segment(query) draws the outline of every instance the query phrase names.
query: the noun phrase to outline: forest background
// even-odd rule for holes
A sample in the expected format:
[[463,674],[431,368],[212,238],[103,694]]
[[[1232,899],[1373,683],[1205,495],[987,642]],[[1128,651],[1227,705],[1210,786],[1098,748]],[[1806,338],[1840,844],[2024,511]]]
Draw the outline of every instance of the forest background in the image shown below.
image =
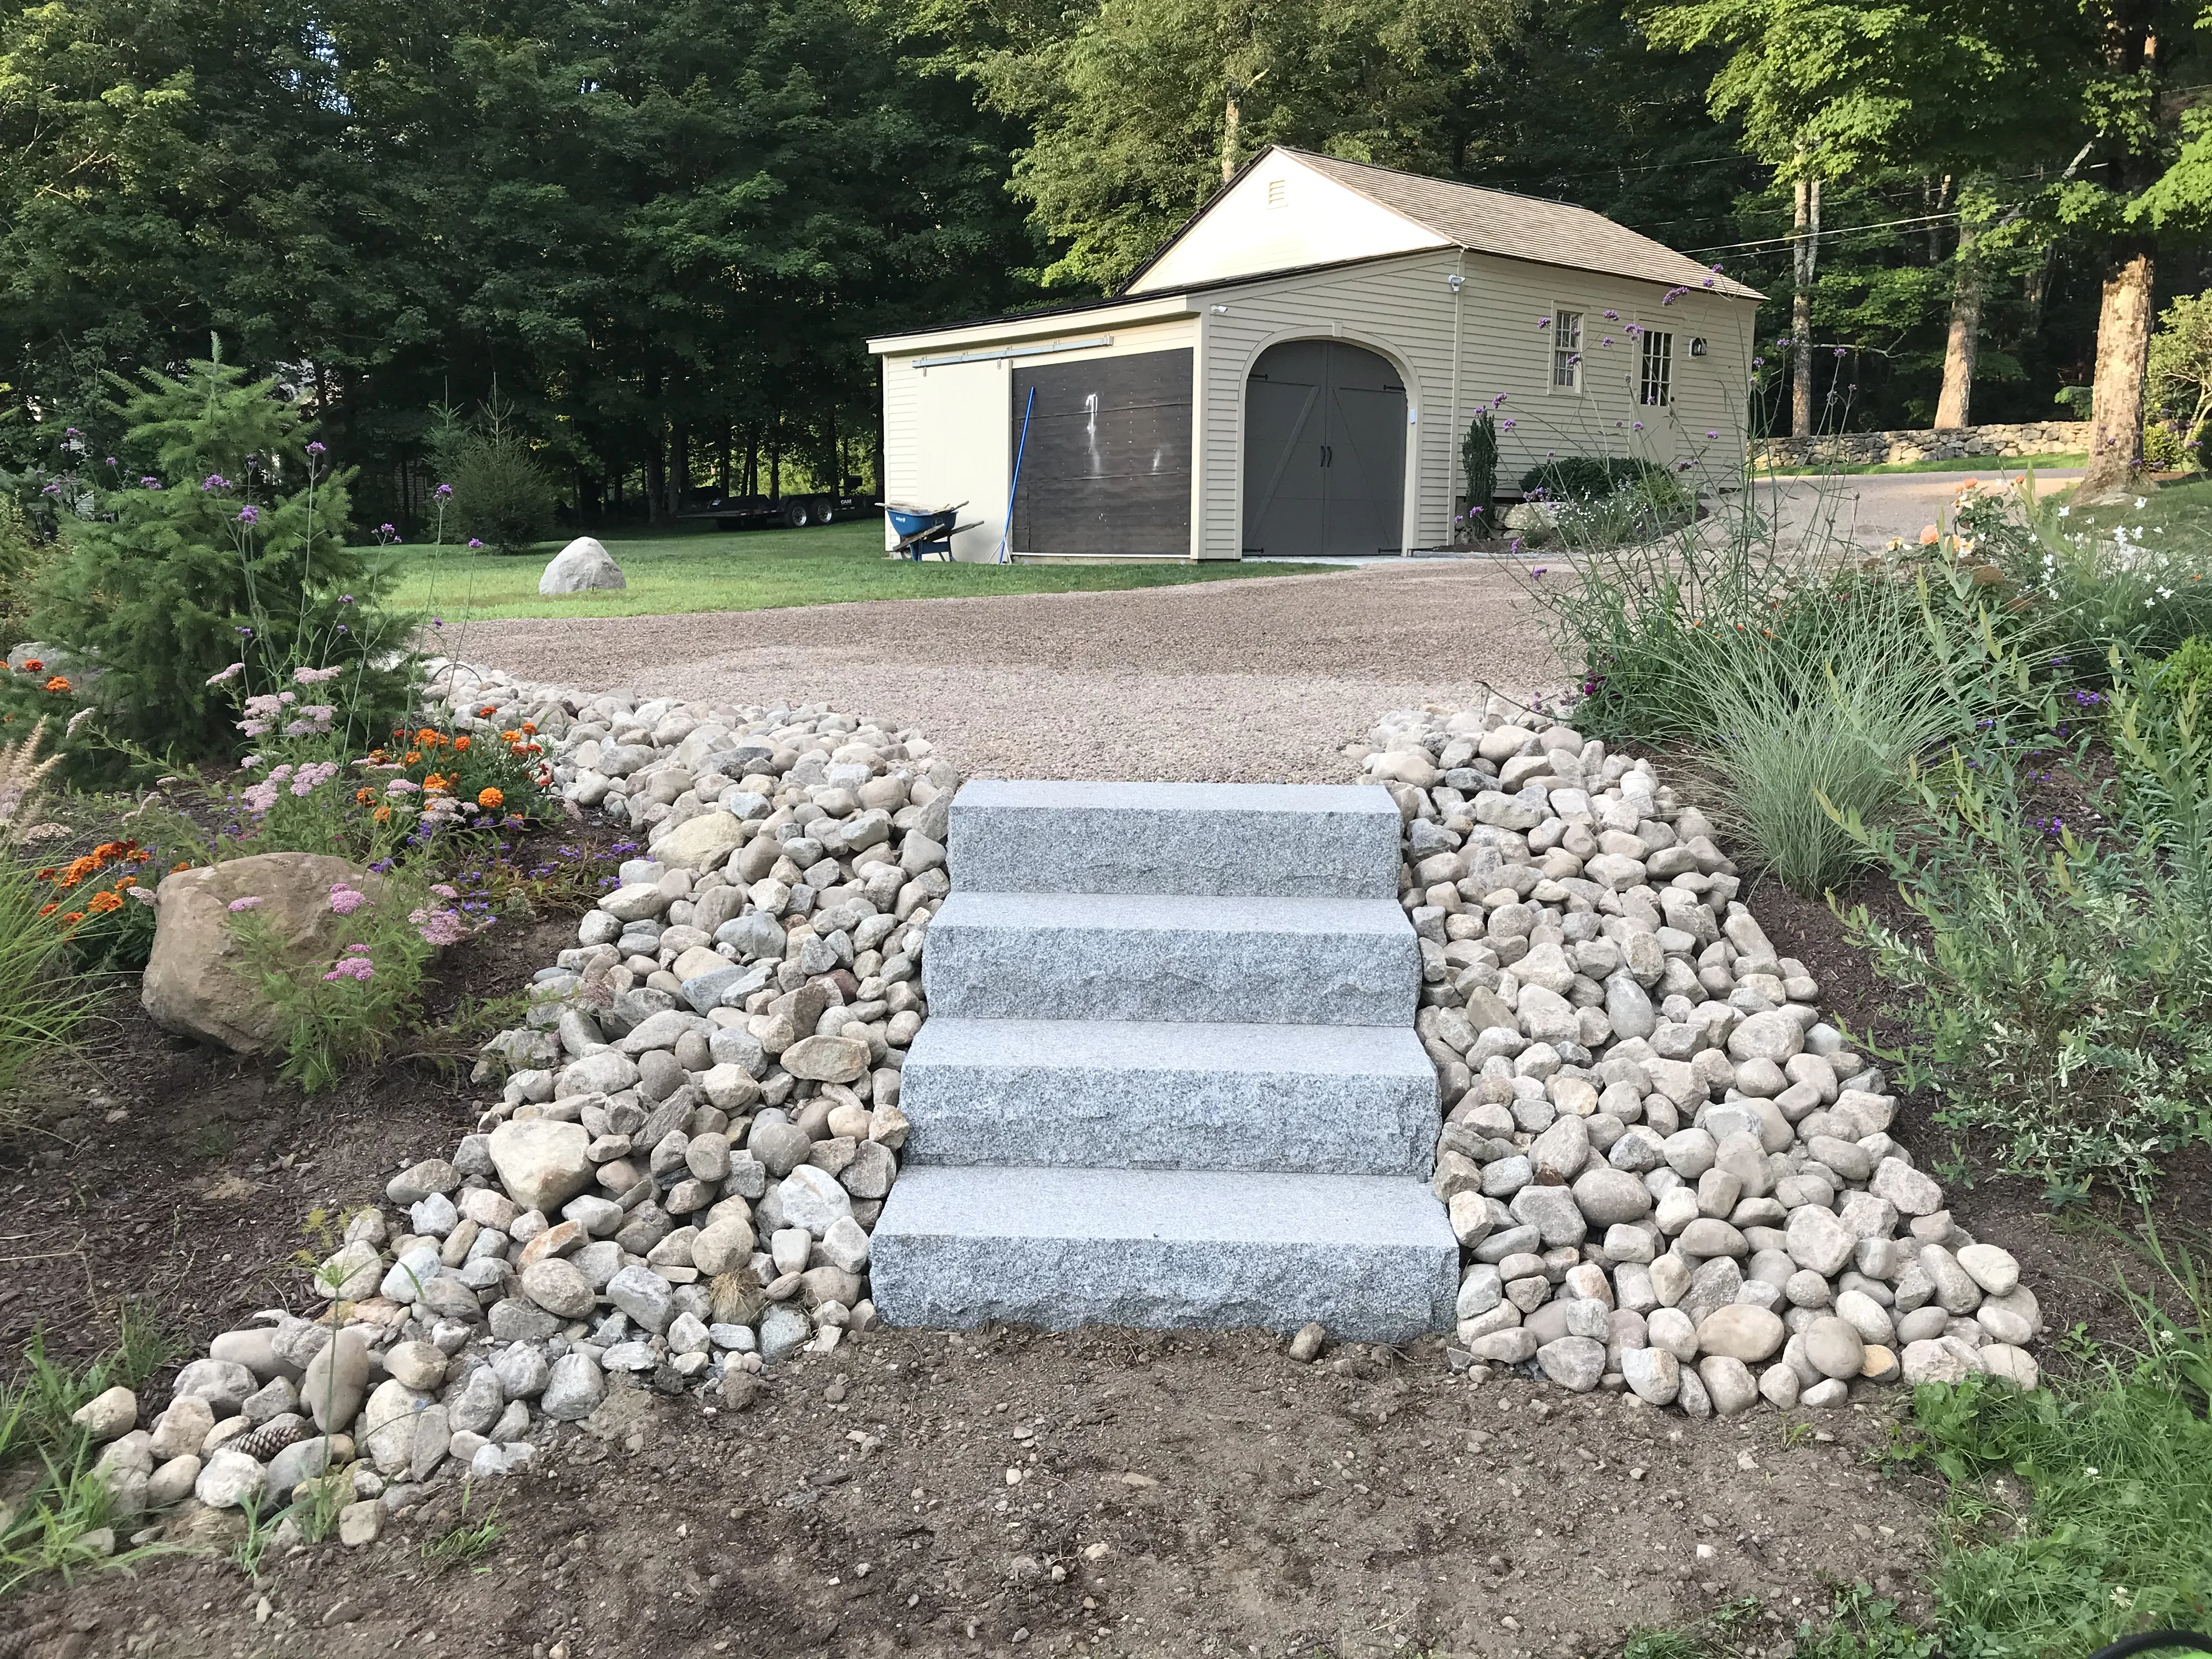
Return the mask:
[[495,406],[550,474],[571,522],[663,521],[700,492],[763,495],[873,485],[878,401],[869,334],[1105,294],[1245,160],[1273,141],[1589,207],[1759,288],[1769,382],[1749,416],[1758,433],[2090,417],[2109,470],[2136,465],[2154,314],[2203,289],[2212,159],[2204,6],[2152,0],[52,0],[0,19],[0,465],[34,501],[41,479],[99,472],[113,374],[177,368],[210,348],[289,386],[357,478],[356,522],[423,535],[453,427]]

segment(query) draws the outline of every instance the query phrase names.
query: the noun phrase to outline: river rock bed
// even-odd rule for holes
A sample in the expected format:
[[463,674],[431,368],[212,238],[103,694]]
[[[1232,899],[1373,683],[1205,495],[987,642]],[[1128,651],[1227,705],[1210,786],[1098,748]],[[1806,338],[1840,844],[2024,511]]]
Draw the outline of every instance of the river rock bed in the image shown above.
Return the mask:
[[1424,979],[1416,1029],[1437,1068],[1444,1111],[1433,1182],[1464,1250],[1453,1361],[1476,1372],[1515,1366],[1576,1392],[1612,1388],[1696,1415],[1844,1405],[1854,1382],[1955,1381],[1984,1371],[2033,1388],[2041,1311],[2011,1254],[1973,1239],[1948,1214],[1940,1187],[1888,1133],[1898,1106],[1883,1074],[1819,1015],[1819,988],[1801,963],[1779,957],[1739,896],[1742,884],[1705,816],[1660,781],[1649,760],[1611,753],[1563,721],[1494,698],[1481,711],[1429,708],[1390,714],[1347,754],[1395,794],[1407,819],[1401,897],[1419,937]]
[[317,1498],[348,1543],[366,1543],[422,1486],[458,1472],[488,1479],[526,1467],[551,1425],[589,1417],[617,1373],[648,1387],[742,1409],[763,1366],[803,1346],[824,1352],[875,1320],[866,1283],[869,1229],[897,1171],[899,1066],[925,1013],[918,969],[929,916],[945,892],[944,821],[956,780],[921,735],[821,707],[738,708],[571,692],[441,659],[434,663],[425,714],[468,733],[531,722],[555,742],[555,782],[567,801],[635,830],[643,846],[580,926],[578,943],[533,976],[528,1020],[488,1042],[474,1079],[501,1092],[451,1156],[422,1158],[390,1178],[383,1203],[345,1216],[341,1243],[308,1276],[309,1317],[282,1309],[219,1337],[178,1376],[169,1404],[143,1430],[136,1400],[106,1399],[94,1429],[121,1519],[195,1498],[210,1508],[258,1510]]
[[[566,690],[439,661],[427,713],[468,732],[532,721],[555,743],[555,781],[567,801],[635,830],[642,844],[554,963],[535,973],[527,1020],[489,1042],[476,1080],[501,1092],[456,1150],[402,1169],[310,1276],[305,1314],[279,1309],[215,1340],[144,1430],[136,1398],[94,1401],[103,1466],[124,1518],[179,1503],[255,1510],[316,1498],[346,1542],[367,1543],[430,1481],[520,1470],[557,1425],[591,1416],[616,1378],[724,1410],[750,1404],[763,1368],[803,1347],[826,1352],[872,1324],[868,1233],[898,1171],[900,1067],[926,1013],[919,975],[930,918],[946,892],[945,816],[958,779],[919,732],[823,708],[711,707]],[[1481,713],[1431,708],[1389,715],[1351,754],[1406,814],[1403,895],[1424,962],[1418,1032],[1437,1067],[1443,1110],[1433,1184],[1465,1251],[1451,1363],[1477,1380],[1508,1366],[1576,1391],[1615,1389],[1695,1414],[1842,1405],[1854,1384],[1998,1374],[2033,1387],[2040,1313],[2012,1257],[1956,1227],[1936,1185],[1887,1133],[1897,1105],[1881,1073],[1818,1016],[1818,985],[1762,934],[1709,823],[1636,761],[1496,700]]]

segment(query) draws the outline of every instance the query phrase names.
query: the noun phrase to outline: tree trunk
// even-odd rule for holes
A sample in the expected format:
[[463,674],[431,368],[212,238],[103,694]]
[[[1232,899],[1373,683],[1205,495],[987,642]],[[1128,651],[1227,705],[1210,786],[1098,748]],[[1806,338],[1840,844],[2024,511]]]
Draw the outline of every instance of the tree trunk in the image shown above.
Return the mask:
[[769,474],[769,501],[772,506],[781,502],[781,424],[780,413],[772,418],[768,438],[767,454]]
[[1240,113],[1237,91],[1232,83],[1225,94],[1224,135],[1221,155],[1221,178],[1224,185],[1230,182],[1237,171]]
[[1934,426],[1938,429],[1966,427],[1970,424],[1970,403],[1976,366],[1984,287],[1984,273],[1975,248],[1976,233],[1961,220],[1942,382]]
[[721,426],[718,457],[717,488],[719,495],[726,500],[732,492],[732,434],[729,423],[726,422]]
[[1793,363],[1792,383],[1792,435],[1809,438],[1814,431],[1812,308],[1812,292],[1816,270],[1820,216],[1821,180],[1800,179],[1796,185],[1792,255],[1794,289],[1792,305]]
[[666,472],[665,457],[659,434],[656,433],[646,459],[646,475],[643,483],[648,525],[658,525],[662,516],[661,505]]
[[755,424],[749,424],[746,428],[746,445],[743,478],[743,495],[750,498],[759,495],[760,428]]
[[665,487],[667,515],[672,519],[682,511],[683,499],[690,483],[689,434],[679,425],[672,429],[671,438],[669,467]]
[[2089,451],[2086,471],[2075,495],[2084,501],[2127,488],[2142,471],[2142,414],[2151,316],[2153,261],[2147,244],[2124,244],[2103,286],[2096,351]]

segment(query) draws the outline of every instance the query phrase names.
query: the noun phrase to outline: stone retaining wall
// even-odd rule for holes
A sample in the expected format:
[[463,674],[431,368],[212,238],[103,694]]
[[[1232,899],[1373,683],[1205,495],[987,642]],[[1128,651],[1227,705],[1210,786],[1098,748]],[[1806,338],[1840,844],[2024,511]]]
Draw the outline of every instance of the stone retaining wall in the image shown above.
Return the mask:
[[1892,430],[1825,434],[1808,438],[1773,438],[1754,441],[1751,447],[1753,464],[1780,467],[1898,464],[1934,459],[1985,458],[1999,459],[2052,453],[2086,453],[2089,440],[2089,422],[2054,421],[1935,430]]

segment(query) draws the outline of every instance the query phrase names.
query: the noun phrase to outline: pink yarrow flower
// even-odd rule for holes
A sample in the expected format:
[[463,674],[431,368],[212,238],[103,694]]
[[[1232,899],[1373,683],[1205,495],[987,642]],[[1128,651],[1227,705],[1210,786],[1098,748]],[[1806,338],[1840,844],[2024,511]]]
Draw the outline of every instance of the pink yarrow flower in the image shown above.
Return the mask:
[[346,957],[335,963],[333,969],[322,976],[325,982],[348,979],[359,982],[365,982],[373,979],[374,971],[372,961],[364,955]]
[[260,896],[245,896],[231,901],[227,908],[229,912],[234,914],[250,911],[260,906],[264,901]]
[[330,909],[334,913],[342,915],[350,915],[368,902],[366,895],[341,881],[331,884],[329,896]]

